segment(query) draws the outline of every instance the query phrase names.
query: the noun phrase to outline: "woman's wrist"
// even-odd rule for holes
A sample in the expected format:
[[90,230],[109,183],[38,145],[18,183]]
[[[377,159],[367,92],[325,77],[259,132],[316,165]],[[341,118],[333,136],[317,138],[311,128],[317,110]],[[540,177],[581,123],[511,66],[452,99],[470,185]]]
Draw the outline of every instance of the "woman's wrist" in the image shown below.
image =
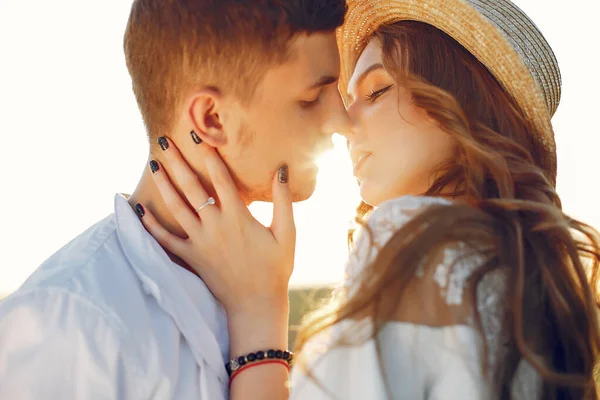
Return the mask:
[[228,327],[230,343],[230,353],[233,358],[239,356],[252,352],[271,349],[280,350],[285,350],[288,346],[288,338],[289,306],[286,294],[285,298],[274,299],[270,301],[266,302],[254,300],[247,303],[245,307],[239,309],[233,312],[228,312]]

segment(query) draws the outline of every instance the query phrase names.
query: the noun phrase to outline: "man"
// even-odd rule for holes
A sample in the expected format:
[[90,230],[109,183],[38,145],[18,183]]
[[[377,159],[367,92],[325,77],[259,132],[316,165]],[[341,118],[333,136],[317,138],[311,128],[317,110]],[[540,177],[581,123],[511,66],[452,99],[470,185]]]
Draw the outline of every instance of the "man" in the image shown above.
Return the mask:
[[[159,159],[168,139],[175,144],[208,190],[212,192],[202,160],[194,159],[194,147],[200,140],[216,148],[227,164],[246,204],[256,200],[270,200],[270,186],[276,170],[285,164],[289,169],[290,188],[296,200],[307,199],[314,191],[316,177],[315,156],[331,145],[331,133],[347,129],[348,120],[336,87],[339,65],[334,30],[343,23],[346,6],[344,0],[188,0],[135,0],[125,35],[125,54],[137,101],[147,128],[152,159]],[[47,260],[18,291],[0,304],[0,399],[227,399],[228,378],[224,365],[229,358],[226,315],[202,281],[180,261],[168,255],[142,227],[134,211],[145,213],[138,203],[145,204],[165,227],[183,237],[183,233],[165,207],[147,168],[131,198],[116,195],[115,212],[86,231]]]

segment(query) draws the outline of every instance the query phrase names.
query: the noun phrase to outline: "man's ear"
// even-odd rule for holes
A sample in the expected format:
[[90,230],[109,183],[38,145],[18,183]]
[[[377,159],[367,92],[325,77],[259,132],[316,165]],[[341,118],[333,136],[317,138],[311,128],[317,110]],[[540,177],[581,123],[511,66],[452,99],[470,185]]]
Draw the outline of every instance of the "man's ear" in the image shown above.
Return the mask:
[[220,147],[227,143],[227,138],[223,126],[221,117],[223,104],[222,96],[217,90],[206,88],[196,93],[191,100],[189,107],[189,112],[191,120],[193,124],[195,133],[199,136],[201,140],[213,147]]

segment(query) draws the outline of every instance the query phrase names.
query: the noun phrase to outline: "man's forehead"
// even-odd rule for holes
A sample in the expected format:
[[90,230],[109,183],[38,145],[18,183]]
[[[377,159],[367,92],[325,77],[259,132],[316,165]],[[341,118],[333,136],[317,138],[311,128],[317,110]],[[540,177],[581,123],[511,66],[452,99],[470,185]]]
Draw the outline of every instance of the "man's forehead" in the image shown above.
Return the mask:
[[316,82],[325,76],[332,76],[337,78],[339,74],[340,62],[334,33],[315,33],[310,35],[302,34],[295,36],[290,44],[290,54],[288,59],[281,65],[275,68],[271,72],[273,77],[289,78],[302,85],[310,85]]

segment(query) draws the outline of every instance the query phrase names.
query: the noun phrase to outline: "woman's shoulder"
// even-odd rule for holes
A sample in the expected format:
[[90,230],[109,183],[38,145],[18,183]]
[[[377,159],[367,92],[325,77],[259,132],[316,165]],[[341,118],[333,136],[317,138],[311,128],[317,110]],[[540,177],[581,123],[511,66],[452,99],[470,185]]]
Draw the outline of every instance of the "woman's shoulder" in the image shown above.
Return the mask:
[[[436,326],[458,324],[468,324],[473,310],[469,287],[470,276],[484,262],[478,252],[461,242],[450,242],[424,250],[428,255],[414,260],[418,265],[394,265],[397,269],[409,268],[415,271],[415,276],[404,286],[403,301],[398,306],[398,318],[403,321]],[[402,241],[395,240],[393,244],[388,243],[396,233],[404,228],[411,220],[432,206],[452,206],[453,202],[443,198],[412,196],[404,196],[384,203],[367,217],[367,221],[358,231],[346,268],[346,287],[350,296],[354,295],[359,290],[365,278],[365,270],[373,266],[378,256],[386,246],[400,246],[399,242],[404,244],[412,242],[409,236],[417,236],[423,227],[421,223],[403,231]],[[488,284],[487,279],[483,286],[487,288]]]

